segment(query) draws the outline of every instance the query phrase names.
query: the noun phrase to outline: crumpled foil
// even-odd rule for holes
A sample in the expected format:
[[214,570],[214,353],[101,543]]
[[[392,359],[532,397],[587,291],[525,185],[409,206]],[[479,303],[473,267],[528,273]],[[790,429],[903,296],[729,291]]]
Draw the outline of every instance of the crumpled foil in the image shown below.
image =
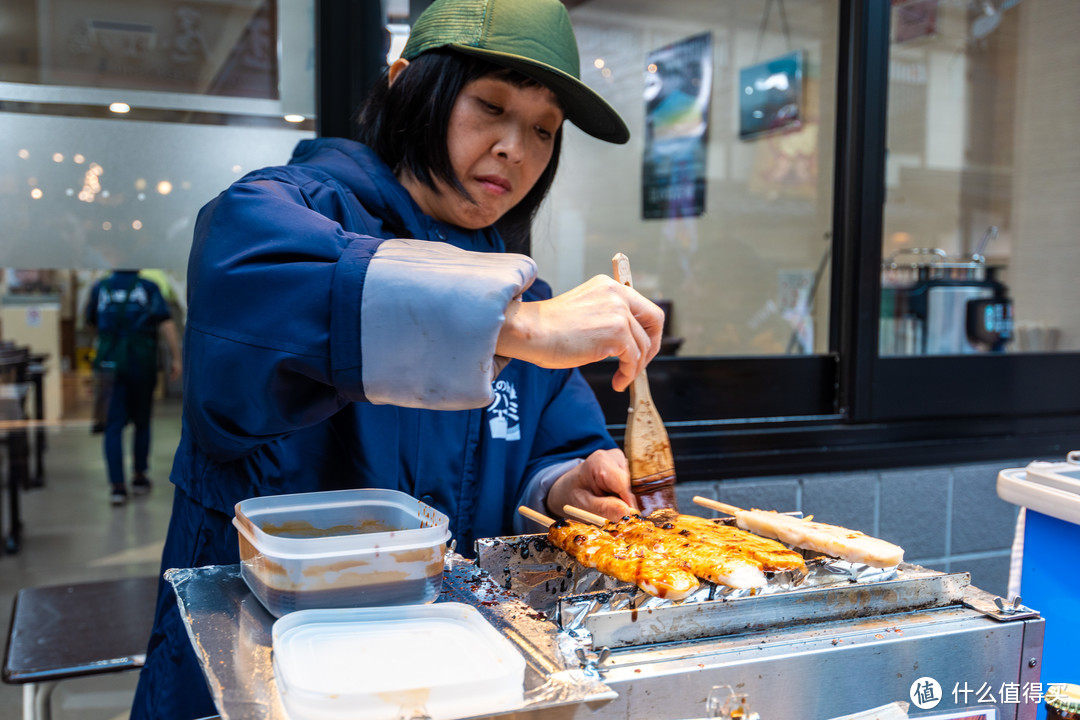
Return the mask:
[[763,589],[737,589],[702,581],[699,589],[681,601],[677,601],[651,596],[635,586],[621,582],[595,569],[582,566],[548,541],[546,535],[523,535],[477,540],[478,564],[489,572],[498,585],[520,597],[529,606],[552,617],[560,629],[573,633],[584,632],[581,621],[593,612],[617,610],[640,610],[663,607],[676,603],[690,604],[783,593],[798,589],[845,583],[871,583],[896,578],[897,568],[878,568],[805,552],[807,574],[791,571],[767,573],[768,583]]

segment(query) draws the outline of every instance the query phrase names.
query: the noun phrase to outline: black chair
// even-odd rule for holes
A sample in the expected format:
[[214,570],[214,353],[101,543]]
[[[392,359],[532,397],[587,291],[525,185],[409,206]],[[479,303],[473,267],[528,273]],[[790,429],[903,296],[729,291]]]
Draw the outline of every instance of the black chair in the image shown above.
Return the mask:
[[44,378],[48,371],[47,361],[50,354],[31,351],[28,358],[27,378],[33,388],[33,411],[32,418],[37,422],[33,437],[33,459],[34,463],[33,472],[27,476],[28,488],[40,488],[44,486],[45,473],[44,466],[44,454],[47,447],[47,441],[44,420]]

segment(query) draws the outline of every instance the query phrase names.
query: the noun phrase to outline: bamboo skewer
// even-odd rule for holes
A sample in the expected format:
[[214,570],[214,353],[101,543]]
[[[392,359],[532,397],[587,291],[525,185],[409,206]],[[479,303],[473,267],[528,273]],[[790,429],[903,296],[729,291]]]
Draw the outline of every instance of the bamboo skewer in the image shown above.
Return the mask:
[[602,527],[608,522],[607,519],[601,516],[571,505],[564,505],[563,511],[566,515],[591,524]]
[[535,521],[546,527],[549,527],[556,522],[554,519],[530,508],[523,505],[518,507],[518,512],[525,517]]
[[724,503],[700,496],[693,496],[693,502],[699,505],[734,517],[739,513],[744,511],[740,508]]

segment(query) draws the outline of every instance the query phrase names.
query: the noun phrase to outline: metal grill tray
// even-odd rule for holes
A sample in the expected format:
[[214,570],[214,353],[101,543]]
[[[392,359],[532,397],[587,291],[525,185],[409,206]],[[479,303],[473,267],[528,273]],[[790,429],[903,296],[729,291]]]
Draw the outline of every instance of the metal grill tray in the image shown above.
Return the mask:
[[548,615],[562,631],[588,636],[593,647],[619,648],[755,632],[783,627],[961,605],[970,582],[969,573],[943,573],[908,564],[884,570],[823,557],[807,558],[808,574],[772,573],[767,587],[756,591],[726,588],[707,583],[687,599],[676,602],[656,598],[573,561],[567,554],[551,545],[544,534],[480,539],[476,545],[478,566],[489,573],[495,583],[523,599],[531,607]]

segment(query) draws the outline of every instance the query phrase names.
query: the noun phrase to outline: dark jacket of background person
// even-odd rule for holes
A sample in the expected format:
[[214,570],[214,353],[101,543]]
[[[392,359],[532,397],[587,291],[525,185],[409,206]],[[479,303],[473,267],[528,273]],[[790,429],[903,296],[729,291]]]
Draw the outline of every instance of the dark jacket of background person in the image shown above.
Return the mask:
[[96,328],[97,333],[94,367],[97,371],[131,375],[142,377],[156,375],[158,368],[158,335],[160,324],[171,319],[171,312],[155,282],[139,277],[137,270],[120,270],[96,282],[91,290],[85,310],[86,325]]

